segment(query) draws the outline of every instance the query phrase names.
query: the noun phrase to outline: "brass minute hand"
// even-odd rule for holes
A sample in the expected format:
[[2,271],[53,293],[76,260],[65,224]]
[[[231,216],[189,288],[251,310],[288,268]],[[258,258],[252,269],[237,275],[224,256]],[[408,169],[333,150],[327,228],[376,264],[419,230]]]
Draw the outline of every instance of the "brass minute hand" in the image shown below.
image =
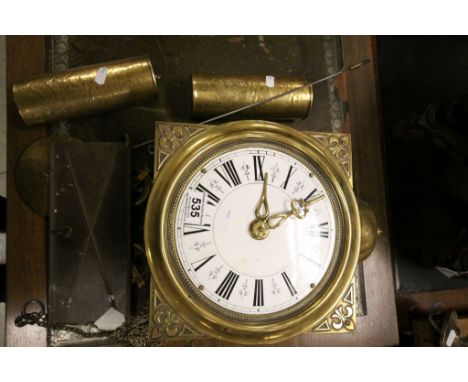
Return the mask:
[[300,219],[304,219],[309,211],[308,207],[317,202],[321,200],[326,196],[323,195],[318,195],[306,201],[303,199],[293,199],[291,202],[291,210],[283,213],[275,214],[271,215],[267,220],[268,227],[271,229],[275,229],[282,225],[289,217],[293,215]]
[[[264,180],[262,192],[260,199],[256,207],[255,211],[255,215],[258,221],[259,220],[263,220],[268,218],[270,213],[269,207],[267,199],[268,174],[269,173],[265,173],[264,176]],[[264,211],[263,213],[261,212],[262,208],[263,206]]]

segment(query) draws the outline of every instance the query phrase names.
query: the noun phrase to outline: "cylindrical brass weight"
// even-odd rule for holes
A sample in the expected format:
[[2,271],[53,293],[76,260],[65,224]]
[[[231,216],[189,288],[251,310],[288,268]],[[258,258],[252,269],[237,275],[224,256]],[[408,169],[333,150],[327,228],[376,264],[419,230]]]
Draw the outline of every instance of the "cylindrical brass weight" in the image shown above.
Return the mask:
[[[250,105],[303,86],[308,82],[302,78],[267,76],[231,76],[209,75],[192,75],[192,112],[194,118],[210,118]],[[259,106],[240,112],[239,116],[257,119],[303,119],[307,117],[313,98],[312,87],[308,86],[302,89]]]
[[18,82],[13,84],[13,96],[23,119],[27,125],[56,122],[94,114],[154,100],[157,94],[157,81],[149,58],[145,56],[98,64],[69,70]]

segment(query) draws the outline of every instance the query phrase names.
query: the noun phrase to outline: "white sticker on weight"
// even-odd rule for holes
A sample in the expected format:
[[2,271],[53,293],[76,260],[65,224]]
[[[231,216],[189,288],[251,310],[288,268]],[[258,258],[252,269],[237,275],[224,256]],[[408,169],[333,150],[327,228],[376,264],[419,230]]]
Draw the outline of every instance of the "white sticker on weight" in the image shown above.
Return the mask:
[[266,78],[266,86],[270,88],[276,87],[275,86],[275,78],[276,77],[272,76],[267,75]]
[[95,82],[99,85],[104,85],[105,83],[108,71],[106,67],[100,67],[97,72],[95,79]]

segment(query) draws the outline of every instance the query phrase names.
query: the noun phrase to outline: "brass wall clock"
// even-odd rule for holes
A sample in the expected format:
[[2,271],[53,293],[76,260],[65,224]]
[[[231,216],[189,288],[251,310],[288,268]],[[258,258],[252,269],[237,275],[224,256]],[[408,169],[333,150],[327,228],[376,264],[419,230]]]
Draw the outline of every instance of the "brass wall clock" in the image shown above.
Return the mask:
[[346,172],[337,164],[330,152],[317,140],[304,133],[280,124],[262,121],[240,121],[202,128],[185,142],[186,131],[182,128],[165,143],[169,146],[183,142],[164,162],[157,174],[147,207],[145,222],[145,241],[149,263],[157,296],[191,328],[209,337],[242,344],[266,344],[281,341],[318,327],[348,293],[360,255],[361,237],[361,221],[359,207]]

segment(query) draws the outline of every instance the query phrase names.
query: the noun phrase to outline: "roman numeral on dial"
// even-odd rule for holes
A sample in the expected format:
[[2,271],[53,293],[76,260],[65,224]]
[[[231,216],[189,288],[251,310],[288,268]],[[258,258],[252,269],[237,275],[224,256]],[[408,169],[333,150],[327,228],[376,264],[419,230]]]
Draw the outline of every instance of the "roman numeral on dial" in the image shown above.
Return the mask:
[[309,233],[312,236],[326,238],[330,237],[329,236],[328,227],[328,222],[325,222],[318,225],[314,226],[310,228]]
[[290,280],[286,272],[282,272],[281,274],[290,292],[291,296],[293,296],[297,294],[297,292]]
[[229,160],[221,166],[215,169],[215,172],[232,188],[233,186],[237,186],[241,184],[241,181],[236,169],[234,165],[232,160]]
[[304,199],[306,201],[312,196],[316,193],[317,193],[317,189],[315,189],[311,191]]
[[288,184],[289,180],[293,174],[298,170],[291,165],[288,172],[287,176],[285,180],[281,185],[282,188],[286,189]]
[[259,280],[255,280],[254,298],[253,302],[253,306],[264,306],[264,302],[263,285],[263,280],[261,279]]
[[229,271],[229,272],[225,278],[219,286],[215,292],[217,294],[223,298],[227,300],[229,300],[231,294],[240,276],[231,271]]
[[192,263],[191,264],[194,269],[194,271],[197,271],[206,264],[213,258],[217,255],[214,254],[212,255],[207,257],[200,260],[196,261]]
[[265,160],[265,156],[253,155],[254,166],[255,181],[262,180],[263,182],[264,178],[263,169],[263,164]]
[[220,200],[220,198],[216,196],[216,195],[202,185],[200,183],[196,188],[197,191],[202,192],[207,194],[208,199],[207,203],[213,206],[215,206]]
[[197,224],[185,223],[184,226],[183,234],[186,235],[194,234],[204,232],[206,232],[210,230],[210,224],[206,224],[202,225]]

